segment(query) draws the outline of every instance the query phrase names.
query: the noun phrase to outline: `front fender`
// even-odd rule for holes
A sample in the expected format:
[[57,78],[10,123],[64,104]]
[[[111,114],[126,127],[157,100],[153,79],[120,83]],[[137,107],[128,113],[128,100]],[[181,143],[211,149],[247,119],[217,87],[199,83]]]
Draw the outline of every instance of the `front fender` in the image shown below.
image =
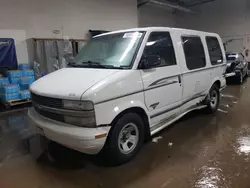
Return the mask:
[[114,119],[121,113],[126,110],[134,107],[138,107],[144,110],[148,117],[149,122],[150,124],[150,120],[148,112],[146,107],[144,103],[144,96],[143,92],[141,92],[139,93],[120,98],[109,101],[95,105],[95,111],[97,127],[99,125],[107,125],[111,124]]

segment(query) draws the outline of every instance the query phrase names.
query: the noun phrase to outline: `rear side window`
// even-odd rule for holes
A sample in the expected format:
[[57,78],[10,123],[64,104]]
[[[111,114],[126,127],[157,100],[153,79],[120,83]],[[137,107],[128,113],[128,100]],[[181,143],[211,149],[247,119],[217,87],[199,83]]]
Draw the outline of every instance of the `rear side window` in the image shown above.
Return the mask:
[[210,60],[212,65],[215,65],[223,63],[223,58],[221,48],[219,44],[218,39],[215,37],[206,37],[206,41],[209,52]]
[[144,50],[143,55],[148,56],[152,55],[156,55],[160,57],[161,61],[161,64],[156,67],[158,67],[176,65],[176,61],[175,54],[171,37],[169,32],[152,32],[149,37]]
[[190,70],[192,70],[204,67],[206,66],[206,62],[205,57],[204,48],[200,37],[196,36],[183,36],[182,39],[183,47],[185,55],[187,68]]

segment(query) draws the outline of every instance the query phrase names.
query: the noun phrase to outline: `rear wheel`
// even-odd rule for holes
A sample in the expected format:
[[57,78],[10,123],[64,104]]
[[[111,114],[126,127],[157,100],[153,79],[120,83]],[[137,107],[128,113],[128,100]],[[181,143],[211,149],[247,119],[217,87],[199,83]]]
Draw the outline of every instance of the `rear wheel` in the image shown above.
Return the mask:
[[215,113],[217,110],[219,105],[220,99],[220,93],[219,89],[217,85],[213,85],[211,88],[207,97],[207,107],[206,109],[208,113]]
[[135,113],[129,113],[122,115],[118,120],[113,126],[108,137],[107,141],[105,145],[104,151],[106,155],[109,159],[109,162],[114,165],[118,165],[128,161],[130,160],[137,154],[141,147],[143,143],[144,139],[144,125],[142,120],[140,116]]

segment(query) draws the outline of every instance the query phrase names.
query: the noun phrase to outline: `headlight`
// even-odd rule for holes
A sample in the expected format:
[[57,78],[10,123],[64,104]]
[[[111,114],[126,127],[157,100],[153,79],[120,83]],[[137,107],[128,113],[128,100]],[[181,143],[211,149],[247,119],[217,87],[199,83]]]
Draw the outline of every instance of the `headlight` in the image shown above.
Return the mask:
[[[65,114],[64,117],[64,122],[70,124],[85,127],[95,127],[96,125],[96,121],[95,117],[94,106],[93,102],[89,101],[79,101],[63,100],[63,108],[71,110],[75,110],[75,113],[69,114]],[[78,114],[81,113],[81,115]]]
[[89,101],[75,101],[67,100],[63,100],[63,108],[67,109],[78,110],[93,110],[94,108],[93,102]]
[[95,117],[93,114],[92,116],[84,117],[76,117],[68,116],[64,116],[64,119],[65,123],[66,123],[79,126],[86,127],[94,127],[96,126],[96,122]]

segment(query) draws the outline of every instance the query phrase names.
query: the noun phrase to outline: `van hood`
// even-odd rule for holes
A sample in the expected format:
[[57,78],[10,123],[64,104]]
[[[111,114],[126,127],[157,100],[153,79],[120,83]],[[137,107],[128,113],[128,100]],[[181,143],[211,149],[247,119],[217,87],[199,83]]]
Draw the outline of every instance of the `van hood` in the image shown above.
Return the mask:
[[113,74],[120,70],[108,69],[104,69],[82,68],[65,68],[60,70],[59,70],[39,79],[31,85],[30,89],[34,94],[50,97],[63,99],[80,100],[83,93],[96,84],[100,81]]

